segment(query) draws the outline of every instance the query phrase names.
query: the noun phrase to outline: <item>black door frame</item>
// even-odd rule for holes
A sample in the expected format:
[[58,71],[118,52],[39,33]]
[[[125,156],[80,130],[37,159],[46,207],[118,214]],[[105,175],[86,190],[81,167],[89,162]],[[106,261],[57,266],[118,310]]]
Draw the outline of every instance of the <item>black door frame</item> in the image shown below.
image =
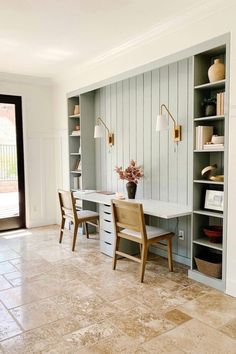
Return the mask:
[[26,224],[25,217],[25,187],[24,164],[24,156],[23,137],[23,133],[22,110],[22,96],[17,96],[0,94],[0,103],[7,103],[15,105],[15,113],[16,135],[17,159],[18,186],[19,198],[19,216],[6,218],[4,219],[0,219],[0,231],[3,231],[15,229],[24,228]]

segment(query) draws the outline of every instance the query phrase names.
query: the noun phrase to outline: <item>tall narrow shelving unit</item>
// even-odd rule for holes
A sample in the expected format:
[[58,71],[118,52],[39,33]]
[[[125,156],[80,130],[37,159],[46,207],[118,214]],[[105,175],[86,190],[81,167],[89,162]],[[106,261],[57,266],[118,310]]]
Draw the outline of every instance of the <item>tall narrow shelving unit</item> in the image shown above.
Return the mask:
[[[224,136],[224,148],[213,150],[197,150],[194,142],[193,155],[193,209],[191,254],[192,252],[191,270],[189,270],[189,276],[196,280],[221,290],[225,289],[226,239],[226,226],[227,222],[226,218],[227,210],[227,161],[228,139],[228,111],[227,107],[228,87],[228,78],[229,72],[227,58],[227,45],[220,45],[220,46],[198,54],[194,56],[194,77],[193,100],[194,107],[193,128],[193,136],[196,137],[196,127],[201,126],[213,126],[213,134]],[[222,273],[220,277],[216,278],[202,273],[197,267],[195,257],[204,259],[205,257],[210,259],[213,255],[222,261]],[[204,99],[209,98],[216,97],[218,92],[225,92],[224,113],[220,115],[206,116],[201,104]],[[207,190],[224,191],[224,206],[223,211],[210,210],[204,207],[205,198]],[[226,79],[210,83],[208,77],[208,70],[216,58],[220,58],[225,65],[226,75]],[[219,225],[223,227],[223,233],[222,242],[218,243],[213,243],[204,235],[203,228],[214,225]],[[212,164],[217,164],[217,175],[224,175],[224,181],[216,182],[204,179],[201,174],[202,169]]]
[[[95,160],[95,145],[93,133],[94,131],[95,114],[94,109],[94,91],[82,94],[68,97],[68,130],[69,152],[69,173],[70,189],[71,191],[86,190],[91,190],[96,189]],[[77,200],[77,204],[78,209],[84,209],[88,208],[92,211],[96,206],[85,201]],[[80,113],[74,115],[75,106],[80,106]],[[76,134],[74,133],[78,127],[80,127]]]

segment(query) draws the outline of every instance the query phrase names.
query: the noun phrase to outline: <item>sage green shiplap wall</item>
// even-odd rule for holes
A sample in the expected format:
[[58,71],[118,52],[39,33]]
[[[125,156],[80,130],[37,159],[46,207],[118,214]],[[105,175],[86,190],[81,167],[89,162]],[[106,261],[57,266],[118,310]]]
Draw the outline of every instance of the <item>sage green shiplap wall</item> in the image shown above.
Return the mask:
[[[125,183],[119,180],[114,170],[116,165],[124,167],[129,163],[130,159],[134,159],[143,166],[145,177],[138,185],[137,192],[137,198],[154,199],[191,205],[192,157],[192,59],[189,58],[107,86],[95,91],[95,117],[101,116],[115,136],[115,144],[110,150],[103,139],[96,139],[96,172],[97,188],[102,190],[125,191]],[[178,228],[185,231],[185,237],[183,241],[174,238],[173,250],[175,254],[186,258],[190,258],[190,217],[185,217],[168,221],[151,218],[150,223],[160,225],[174,231]],[[172,131],[155,132],[156,118],[161,103],[165,103],[183,128],[182,134],[183,140],[176,146],[171,137]]]

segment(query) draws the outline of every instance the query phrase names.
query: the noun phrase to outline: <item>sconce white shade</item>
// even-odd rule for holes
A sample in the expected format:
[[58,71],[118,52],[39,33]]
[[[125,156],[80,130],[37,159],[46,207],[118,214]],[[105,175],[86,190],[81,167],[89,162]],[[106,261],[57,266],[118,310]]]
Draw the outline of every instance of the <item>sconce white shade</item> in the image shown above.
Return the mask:
[[99,138],[103,137],[103,130],[101,125],[95,125],[94,132],[94,138]]
[[160,131],[169,129],[168,120],[167,116],[163,115],[157,115],[156,126],[156,131]]

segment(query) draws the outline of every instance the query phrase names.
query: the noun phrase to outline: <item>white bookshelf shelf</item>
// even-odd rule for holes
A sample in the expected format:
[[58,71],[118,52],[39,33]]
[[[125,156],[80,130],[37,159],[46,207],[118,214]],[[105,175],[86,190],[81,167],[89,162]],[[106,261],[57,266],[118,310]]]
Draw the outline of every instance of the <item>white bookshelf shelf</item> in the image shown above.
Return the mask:
[[223,115],[218,115],[216,116],[212,116],[202,117],[194,118],[195,123],[196,122],[203,121],[213,121],[222,120],[226,117]]
[[71,156],[80,156],[82,154],[78,153],[70,153]]
[[76,114],[78,115],[69,115],[69,118],[80,118],[80,114]]
[[226,80],[221,80],[219,81],[214,82],[210,83],[207,83],[195,86],[194,89],[197,90],[202,90],[213,89],[217,89],[224,88],[225,86]]
[[217,250],[222,251],[223,248],[222,243],[215,243],[211,242],[206,238],[202,237],[202,238],[197,239],[192,242],[195,244],[201,245],[203,246]]
[[193,213],[196,214],[201,215],[205,215],[211,217],[219,218],[223,219],[223,215],[224,216],[222,212],[215,212],[207,210],[202,210],[198,209],[200,210],[194,210]]
[[224,152],[224,149],[211,149],[207,150],[209,149],[200,150],[196,149],[195,148],[194,153],[202,153],[217,152]]
[[200,180],[194,180],[194,183],[205,184],[221,185],[225,185],[224,184],[223,180],[222,182],[213,181],[209,180],[204,180],[198,179]]
[[77,171],[73,170],[71,170],[70,173],[75,174],[81,174],[82,172],[82,170]]

